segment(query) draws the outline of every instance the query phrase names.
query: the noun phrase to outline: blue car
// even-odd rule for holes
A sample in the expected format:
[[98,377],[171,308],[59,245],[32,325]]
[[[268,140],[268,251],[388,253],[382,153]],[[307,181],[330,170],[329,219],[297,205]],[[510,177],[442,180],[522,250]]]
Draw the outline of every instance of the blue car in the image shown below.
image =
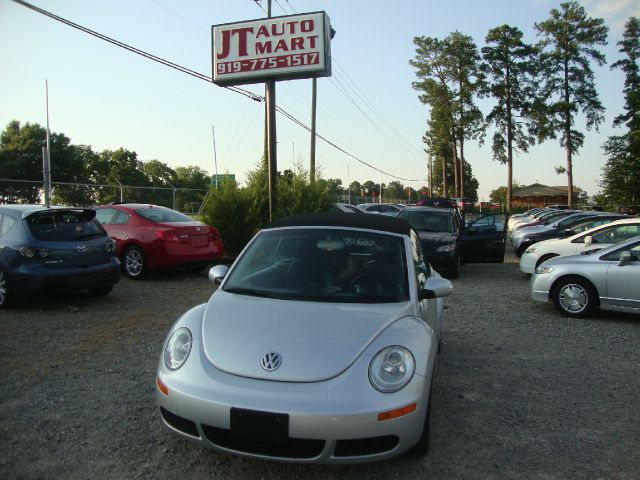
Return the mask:
[[8,306],[18,297],[35,295],[44,290],[85,290],[94,295],[107,295],[119,280],[120,263],[115,253],[115,243],[95,218],[95,210],[65,207],[46,207],[39,205],[0,205],[0,308]]

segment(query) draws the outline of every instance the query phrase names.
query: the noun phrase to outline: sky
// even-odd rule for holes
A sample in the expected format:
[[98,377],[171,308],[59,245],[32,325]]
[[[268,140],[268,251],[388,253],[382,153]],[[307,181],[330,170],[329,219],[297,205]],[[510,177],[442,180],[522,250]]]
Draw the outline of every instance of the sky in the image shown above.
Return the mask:
[[[257,167],[263,152],[264,104],[149,60],[32,11],[10,0],[0,0],[0,129],[13,120],[47,125],[45,85],[48,81],[50,130],[67,135],[74,144],[90,145],[94,151],[122,148],[136,152],[141,161],[156,159],[173,167],[195,165],[210,173],[233,173],[242,184],[248,172]],[[318,139],[315,160],[323,178],[341,178],[344,186],[355,180],[388,183],[395,180],[417,189],[426,184],[427,162],[422,142],[430,112],[411,85],[417,79],[409,61],[416,55],[412,39],[417,36],[445,37],[455,30],[472,37],[480,49],[489,30],[505,23],[522,29],[525,42],[537,42],[534,23],[548,19],[550,9],[560,7],[560,0],[394,0],[272,0],[272,16],[325,10],[336,33],[331,45],[333,76],[318,79],[317,131],[340,149]],[[210,77],[212,69],[210,26],[265,17],[266,0],[258,4],[252,0],[32,0],[32,4],[85,27]],[[602,67],[593,64],[599,96],[607,112],[598,132],[584,130],[586,143],[574,159],[574,184],[592,195],[598,193],[604,157],[601,146],[609,136],[623,133],[612,127],[613,118],[622,112],[624,75],[608,66],[621,57],[618,44],[629,16],[640,17],[640,3],[636,0],[581,0],[590,16],[603,18],[610,31],[608,45],[603,48],[608,64]],[[514,180],[521,184],[566,185],[566,175],[557,175],[555,168],[566,164],[564,151],[557,140],[549,140],[514,159]],[[281,115],[277,116],[278,170],[309,167],[310,133]],[[507,167],[491,159],[490,132],[484,145],[467,141],[464,154],[479,182],[479,200],[488,200],[491,191],[506,184]],[[276,82],[276,104],[307,125],[311,123],[311,79]],[[263,95],[263,84],[242,85],[244,89]],[[486,115],[493,103],[484,100],[478,104]],[[388,173],[382,174],[359,161]]]

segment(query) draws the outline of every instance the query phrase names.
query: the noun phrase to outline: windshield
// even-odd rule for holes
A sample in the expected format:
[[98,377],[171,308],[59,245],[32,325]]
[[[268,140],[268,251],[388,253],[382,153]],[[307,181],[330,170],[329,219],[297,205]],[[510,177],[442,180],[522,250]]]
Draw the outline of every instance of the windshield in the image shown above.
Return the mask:
[[423,211],[417,210],[407,211],[405,210],[398,215],[398,217],[409,222],[416,231],[429,232],[455,233],[455,227],[452,215],[446,211],[437,211],[427,210]]
[[32,234],[36,239],[44,241],[71,241],[106,236],[106,233],[100,224],[95,219],[95,212],[91,210],[48,210],[28,216],[25,220]]
[[226,292],[281,299],[329,302],[377,303],[408,301],[408,279],[403,237],[393,235],[342,229],[310,228],[306,228],[262,231],[242,256],[227,278],[224,287]]
[[136,209],[135,213],[147,220],[155,222],[193,222],[193,219],[181,213],[170,209],[153,207],[155,208]]

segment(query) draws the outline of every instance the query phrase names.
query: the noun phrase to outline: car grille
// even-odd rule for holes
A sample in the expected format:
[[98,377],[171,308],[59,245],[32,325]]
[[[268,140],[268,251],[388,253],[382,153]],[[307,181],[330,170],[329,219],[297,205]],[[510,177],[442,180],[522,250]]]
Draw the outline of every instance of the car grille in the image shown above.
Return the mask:
[[234,451],[280,458],[289,458],[298,459],[313,458],[318,456],[322,453],[326,441],[320,440],[302,439],[290,438],[286,444],[257,441],[239,438],[232,436],[230,430],[205,425],[201,425],[204,434],[209,441],[218,446]]
[[[289,438],[285,443],[254,440],[234,436],[229,429],[215,427],[202,424],[201,429],[206,439],[216,446],[237,452],[286,459],[312,459],[317,457],[323,452],[326,443],[324,440],[310,439]],[[337,440],[333,456],[339,458],[373,455],[391,451],[399,445],[399,438],[394,435],[377,437]],[[161,415],[165,422],[176,430],[192,437],[200,437],[196,423],[188,419],[179,416],[161,407]]]
[[194,422],[174,414],[161,407],[160,410],[163,418],[167,424],[179,431],[194,437],[198,437],[200,436],[197,429],[196,423]]
[[370,438],[343,440],[337,440],[334,455],[336,457],[352,457],[378,454],[392,450],[398,446],[399,438],[394,435]]

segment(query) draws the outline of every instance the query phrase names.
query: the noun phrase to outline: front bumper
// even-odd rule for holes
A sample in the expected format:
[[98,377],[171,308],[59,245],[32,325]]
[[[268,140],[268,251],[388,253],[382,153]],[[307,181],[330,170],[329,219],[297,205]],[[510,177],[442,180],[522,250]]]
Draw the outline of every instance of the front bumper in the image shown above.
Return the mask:
[[[157,402],[164,424],[174,432],[198,444],[224,452],[249,457],[300,463],[352,463],[378,461],[401,454],[415,444],[421,436],[429,397],[430,379],[416,374],[408,385],[400,391],[392,394],[384,394],[377,391],[370,385],[367,374],[370,357],[363,355],[346,371],[337,377],[322,382],[306,383],[277,382],[240,377],[222,372],[209,364],[194,344],[190,359],[180,370],[173,372],[166,369],[161,360],[157,381],[166,391],[157,390]],[[264,428],[253,438],[249,438],[232,430],[231,408],[279,414],[287,417],[288,427],[285,439],[264,439]],[[378,414],[415,404],[417,409],[405,415],[385,421],[378,420]]]
[[533,254],[523,253],[521,257],[520,256],[519,268],[522,273],[529,274],[534,274],[535,272],[536,264],[539,258],[537,255]]
[[432,254],[423,254],[425,262],[430,264],[436,271],[442,275],[447,275],[456,272],[458,265],[457,252],[442,252],[444,253]]

